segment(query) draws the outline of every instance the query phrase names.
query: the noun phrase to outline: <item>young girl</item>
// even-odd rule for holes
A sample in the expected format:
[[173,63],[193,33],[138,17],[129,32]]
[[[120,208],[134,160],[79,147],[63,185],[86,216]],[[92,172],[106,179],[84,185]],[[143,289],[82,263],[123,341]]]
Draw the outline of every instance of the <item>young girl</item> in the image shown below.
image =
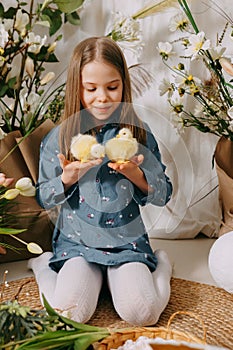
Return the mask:
[[[154,325],[169,301],[170,292],[171,265],[165,252],[160,250],[153,252],[138,207],[151,203],[158,206],[164,206],[171,197],[172,185],[165,173],[157,143],[148,126],[139,119],[132,105],[130,79],[123,53],[114,41],[105,37],[95,37],[86,39],[77,45],[73,52],[68,71],[64,117],[64,121],[46,136],[41,145],[40,167],[37,188],[37,199],[44,208],[58,207],[59,213],[53,236],[53,253],[47,252],[29,261],[29,266],[34,272],[40,291],[52,306],[61,310],[77,321],[85,322],[90,319],[96,308],[103,280],[106,279],[115,309],[121,318],[134,325]],[[122,127],[130,128],[139,145],[138,153],[128,162],[119,164],[106,158],[92,160],[85,163],[73,159],[70,150],[71,138],[79,133],[94,135],[99,143],[104,145],[106,141],[116,136]]]

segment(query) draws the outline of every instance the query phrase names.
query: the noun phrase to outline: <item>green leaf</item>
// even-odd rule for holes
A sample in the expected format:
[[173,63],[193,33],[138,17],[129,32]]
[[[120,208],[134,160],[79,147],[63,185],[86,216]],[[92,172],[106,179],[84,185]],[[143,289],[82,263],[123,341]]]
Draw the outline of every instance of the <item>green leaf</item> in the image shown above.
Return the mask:
[[69,343],[73,342],[73,338],[75,338],[77,334],[73,331],[58,330],[60,331],[48,331],[41,335],[37,336],[34,337],[28,340],[16,349],[21,350],[33,350],[48,349],[48,347],[51,349],[56,349],[59,347],[57,346],[65,345],[69,345]]
[[50,305],[44,295],[43,293],[42,295],[43,303],[46,310],[48,314],[48,315],[53,316],[59,316],[59,315]]
[[4,97],[6,94],[8,89],[8,85],[3,85],[1,86],[0,87],[0,97]]
[[17,79],[18,78],[14,77],[8,80],[8,84],[9,88],[13,88],[14,87],[17,80]]
[[4,18],[13,19],[16,14],[17,10],[17,8],[11,7],[5,12],[4,17]]
[[4,16],[4,8],[1,2],[0,5],[0,18],[3,18]]
[[71,13],[75,11],[83,4],[84,0],[53,0],[53,4],[54,3],[58,6],[59,10],[65,13]]
[[42,22],[49,23],[49,28],[51,25],[51,17],[49,16],[45,13],[44,13],[40,16],[41,22],[38,23],[40,24]]
[[92,344],[97,341],[101,340],[111,334],[107,331],[105,332],[107,333],[89,333],[91,334],[86,333],[80,336],[74,343],[74,350],[85,350]]
[[66,14],[65,16],[66,20],[73,25],[80,25],[80,18],[77,12],[73,12],[69,14]]
[[25,231],[28,229],[18,229],[8,228],[0,227],[0,234],[7,234],[11,235],[12,234],[17,234]]
[[49,32],[50,36],[54,35],[60,28],[62,26],[62,22],[61,11],[57,9],[53,10],[50,8],[45,8],[42,13],[41,19],[44,20],[48,21],[50,24],[50,28]]
[[75,349],[80,350],[86,350],[89,345],[95,342],[104,338],[109,335],[109,331],[104,331],[96,333],[89,332],[89,333],[83,332],[85,333],[80,334],[76,331],[68,330],[60,330],[56,331],[48,331],[41,335],[33,337],[27,340],[16,349],[19,350],[30,350],[53,349],[57,349],[62,346],[67,346],[75,343]]
[[35,58],[37,61],[54,62],[58,62],[58,60],[54,53],[48,53],[48,47],[42,46],[39,53],[37,54]]
[[58,314],[50,305],[43,294],[42,293],[43,303],[45,308],[47,312],[50,316],[57,316],[66,324],[70,326],[71,326],[77,330],[88,332],[96,332],[107,331],[107,329],[105,328],[94,326],[89,325],[77,322]]
[[199,33],[199,30],[193,17],[189,7],[186,1],[187,0],[178,0],[178,2],[184,12],[188,18],[192,26],[195,31],[196,34]]

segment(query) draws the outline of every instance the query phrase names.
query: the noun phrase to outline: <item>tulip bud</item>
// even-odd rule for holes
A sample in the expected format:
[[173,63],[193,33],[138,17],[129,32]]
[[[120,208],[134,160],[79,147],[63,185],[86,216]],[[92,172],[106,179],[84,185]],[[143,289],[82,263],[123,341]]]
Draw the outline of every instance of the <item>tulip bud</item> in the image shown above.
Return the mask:
[[32,186],[32,182],[30,178],[26,177],[23,177],[19,179],[16,183],[15,188],[19,189],[21,191],[25,190]]
[[41,79],[40,84],[43,85],[47,84],[50,80],[54,79],[55,75],[55,74],[54,72],[50,72],[48,73]]
[[49,46],[48,51],[50,53],[54,52],[57,45],[57,42],[56,41],[54,42]]
[[21,189],[20,194],[27,197],[31,197],[35,196],[36,192],[35,188],[36,187],[32,186],[31,187],[27,189],[22,191]]
[[19,194],[20,192],[19,190],[15,188],[16,189],[10,189],[5,192],[0,198],[0,199],[3,198],[7,199],[8,200],[12,200],[16,198]]
[[33,76],[34,72],[34,63],[32,59],[28,56],[26,59],[26,61],[25,65],[26,71],[29,75],[31,77]]
[[7,178],[5,174],[4,173],[0,173],[0,185],[6,187],[10,186],[13,182],[14,180],[14,178]]
[[232,76],[233,76],[233,66],[230,60],[224,57],[221,57],[219,60],[219,62],[225,72]]
[[24,196],[34,196],[35,194],[35,188],[32,184],[32,183],[31,179],[27,177],[24,177],[20,179],[16,182],[15,188],[19,190],[20,194]]

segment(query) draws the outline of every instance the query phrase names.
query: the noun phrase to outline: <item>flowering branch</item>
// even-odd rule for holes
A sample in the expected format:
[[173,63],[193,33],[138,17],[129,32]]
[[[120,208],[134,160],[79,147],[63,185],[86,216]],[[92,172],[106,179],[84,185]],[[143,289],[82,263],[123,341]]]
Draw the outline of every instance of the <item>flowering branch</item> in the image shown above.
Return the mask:
[[[219,136],[223,136],[233,140],[233,104],[232,91],[233,85],[227,81],[226,73],[233,77],[233,65],[223,55],[226,49],[222,44],[223,38],[226,33],[227,26],[225,26],[224,33],[217,42],[217,46],[213,47],[210,40],[206,38],[205,33],[199,30],[186,0],[178,0],[181,8],[182,12],[172,18],[169,25],[170,30],[175,31],[179,30],[187,32],[187,36],[174,40],[173,43],[165,42],[158,42],[158,49],[161,57],[166,66],[174,72],[175,74],[170,82],[164,79],[160,87],[160,95],[167,94],[169,103],[172,110],[172,120],[180,131],[184,127],[193,126],[203,132],[209,132]],[[203,62],[205,71],[205,77],[197,78],[192,72],[192,68],[187,69],[186,66],[187,59],[198,63]],[[184,100],[185,96],[196,104],[190,110],[185,109]],[[169,65],[167,62],[174,57],[179,57],[179,61],[177,65]],[[180,44],[185,53],[178,55],[173,49]]]
[[[34,0],[27,2],[22,2],[16,0],[16,6],[5,10],[2,2],[0,5],[0,125],[2,128],[1,137],[6,133],[16,129],[21,131],[22,136],[33,130],[43,122],[50,115],[47,113],[50,103],[54,103],[53,98],[58,92],[63,96],[64,83],[53,90],[53,94],[49,95],[50,99],[43,98],[46,94],[45,87],[51,83],[55,76],[53,72],[44,73],[46,64],[58,62],[55,52],[56,47],[62,35],[54,36],[66,21],[70,21],[73,24],[79,24],[77,11],[82,5],[85,0],[68,0],[65,2],[61,0],[54,0],[46,1],[42,4],[38,1],[36,5]],[[48,33],[42,37],[36,33],[38,26],[47,28]],[[59,103],[60,113],[61,114],[64,106]],[[48,37],[51,37],[52,42],[48,43]]]

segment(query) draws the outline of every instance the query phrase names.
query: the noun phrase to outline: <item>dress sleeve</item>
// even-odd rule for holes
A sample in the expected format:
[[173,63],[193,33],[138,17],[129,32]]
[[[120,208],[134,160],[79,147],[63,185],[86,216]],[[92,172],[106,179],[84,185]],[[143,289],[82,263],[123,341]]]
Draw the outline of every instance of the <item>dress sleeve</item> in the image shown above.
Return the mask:
[[48,209],[58,205],[62,204],[69,199],[77,188],[77,184],[73,185],[68,191],[64,192],[63,184],[61,179],[62,169],[60,165],[59,160],[57,156],[60,153],[58,140],[59,138],[59,129],[60,128],[56,127],[48,133],[42,141],[40,147],[39,174],[38,181],[36,185],[36,196],[37,200],[41,207]]
[[172,184],[169,178],[165,172],[166,168],[161,160],[161,156],[157,142],[154,136],[151,132],[147,126],[147,145],[145,146],[140,145],[139,152],[144,155],[144,160],[140,167],[144,174],[149,186],[154,190],[147,194],[143,193],[138,187],[134,186],[134,199],[142,206],[148,203],[158,206],[165,206],[170,199],[172,194]]

